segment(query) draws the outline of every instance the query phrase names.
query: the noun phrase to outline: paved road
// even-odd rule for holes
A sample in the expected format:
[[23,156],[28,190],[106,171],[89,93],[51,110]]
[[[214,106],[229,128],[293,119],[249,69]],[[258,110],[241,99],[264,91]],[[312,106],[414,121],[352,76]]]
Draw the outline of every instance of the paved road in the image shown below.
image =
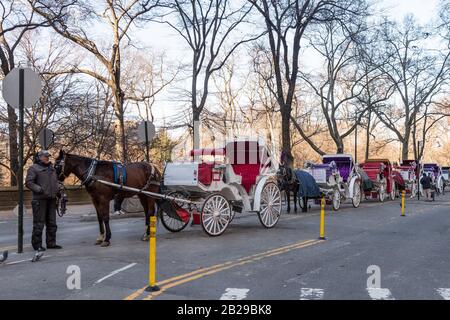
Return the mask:
[[[233,221],[226,233],[216,238],[207,237],[198,225],[176,234],[167,233],[159,224],[157,251],[157,277],[162,290],[152,295],[144,291],[148,272],[148,244],[139,240],[144,229],[142,217],[112,221],[113,238],[111,247],[103,248],[93,245],[98,232],[97,222],[80,222],[78,215],[69,215],[59,220],[59,243],[65,247],[60,251],[47,251],[43,259],[36,263],[29,262],[33,253],[28,244],[23,254],[11,254],[6,264],[0,265],[1,299],[263,299],[450,299],[450,196],[445,196],[432,203],[407,200],[407,217],[401,217],[399,202],[364,202],[358,210],[346,203],[338,213],[328,211],[326,218],[326,241],[318,241],[319,211],[315,205],[309,213],[284,214],[276,227],[270,230],[264,229],[255,215],[247,214]],[[15,220],[2,220],[0,224],[0,248],[15,246]],[[66,271],[70,265],[79,266],[81,273],[81,289],[68,290],[66,284],[69,275]],[[381,284],[379,288],[367,288],[368,270],[372,272],[379,268]],[[29,218],[25,219],[26,234],[29,234],[31,222]]]

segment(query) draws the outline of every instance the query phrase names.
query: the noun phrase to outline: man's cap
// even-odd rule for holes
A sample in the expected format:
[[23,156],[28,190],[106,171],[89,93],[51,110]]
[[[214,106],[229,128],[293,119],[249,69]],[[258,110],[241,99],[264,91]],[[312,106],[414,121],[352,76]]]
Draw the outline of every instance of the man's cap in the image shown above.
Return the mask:
[[39,157],[42,156],[50,157],[51,156],[48,150],[43,150],[39,151],[38,155]]

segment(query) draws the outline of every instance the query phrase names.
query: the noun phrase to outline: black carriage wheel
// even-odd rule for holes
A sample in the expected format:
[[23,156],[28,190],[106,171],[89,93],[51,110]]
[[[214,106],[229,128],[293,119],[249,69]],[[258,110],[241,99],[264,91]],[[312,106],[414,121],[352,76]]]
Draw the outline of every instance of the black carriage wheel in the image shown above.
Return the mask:
[[[164,227],[169,231],[175,233],[175,232],[179,232],[186,228],[187,225],[189,224],[190,218],[185,222],[184,221],[173,218],[166,213],[165,211],[160,208],[159,210],[160,212],[161,222]],[[178,197],[182,199],[186,199],[187,197],[184,193],[178,192],[174,191],[176,192],[171,192],[168,194],[169,196]],[[181,203],[177,203],[174,199],[173,203],[178,206],[182,208],[187,210],[186,204]]]

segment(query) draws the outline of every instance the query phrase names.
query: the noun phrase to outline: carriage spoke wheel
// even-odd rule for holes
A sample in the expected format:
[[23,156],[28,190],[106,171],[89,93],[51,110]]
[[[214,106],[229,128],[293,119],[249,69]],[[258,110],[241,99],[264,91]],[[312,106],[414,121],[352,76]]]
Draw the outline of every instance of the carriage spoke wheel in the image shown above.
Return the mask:
[[378,194],[378,198],[380,202],[384,202],[385,198],[385,186],[383,182],[380,186]]
[[[161,221],[163,225],[168,231],[173,232],[178,232],[183,230],[188,224],[190,220],[191,219],[187,219],[187,221],[185,221],[171,217],[167,213],[162,210],[161,211]],[[177,191],[167,194],[170,196],[182,199],[187,199],[187,195],[181,192],[175,192]],[[171,202],[173,203],[173,205],[189,211],[188,205],[186,203],[178,202],[175,200]]]
[[358,208],[361,202],[362,196],[362,194],[360,184],[359,182],[355,182],[353,189],[353,192],[352,203],[354,207],[354,208]]
[[396,185],[397,184],[393,183],[390,195],[390,199],[393,200],[395,200],[396,196]]
[[333,193],[332,198],[332,203],[333,209],[334,211],[338,211],[340,207],[341,203],[341,196],[339,190],[336,189]]
[[279,219],[281,214],[281,193],[279,188],[274,182],[269,182],[265,184],[262,190],[261,196],[260,209],[258,216],[260,221],[263,226],[267,228],[271,228],[275,226]]
[[226,229],[228,225],[232,219],[232,211],[231,206],[227,199],[223,196],[219,194],[213,194],[208,197],[205,201],[202,208],[201,213],[201,221],[202,227],[207,234],[211,236],[218,236],[222,234]]

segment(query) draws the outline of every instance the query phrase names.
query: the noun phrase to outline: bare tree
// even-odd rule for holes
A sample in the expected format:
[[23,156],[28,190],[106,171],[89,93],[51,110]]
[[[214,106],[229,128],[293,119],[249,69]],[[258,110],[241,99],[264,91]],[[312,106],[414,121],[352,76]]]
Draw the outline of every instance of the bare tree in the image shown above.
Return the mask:
[[[332,20],[339,20],[348,21],[349,16],[361,14],[366,8],[362,5],[364,1],[334,0],[307,0],[285,1],[250,0],[264,19],[266,31],[268,35],[270,56],[276,85],[274,89],[280,109],[282,121],[282,147],[289,161],[293,160],[291,149],[290,125],[292,116],[292,108],[298,76],[301,41],[310,25]],[[307,136],[300,127],[300,133],[304,139],[308,140]]]
[[[372,68],[364,69],[358,68],[358,61],[360,54],[358,48],[365,40],[362,33],[366,31],[365,19],[354,19],[344,25],[334,20],[327,21],[315,28],[311,34],[309,42],[314,51],[323,61],[323,66],[315,69],[319,71],[301,72],[301,80],[311,88],[319,101],[319,105],[325,120],[329,135],[336,146],[336,153],[344,153],[344,139],[352,134],[364,115],[367,111],[367,106],[361,105],[358,100],[364,90],[364,80],[371,77]],[[315,151],[319,149],[312,141],[308,141]],[[301,131],[301,127],[294,118],[296,128]]]
[[[2,0],[0,3],[0,66],[3,76],[6,76],[11,70],[17,66],[16,52],[21,41],[28,31],[33,30],[39,27],[48,26],[48,22],[37,21],[34,14],[22,1],[14,0]],[[17,132],[18,128],[17,123],[17,116],[15,110],[11,106],[7,106],[7,116],[9,143],[9,169],[11,173],[10,178],[10,183],[12,186],[17,185],[16,176],[19,169],[18,154]],[[55,12],[56,17],[60,12]]]
[[418,121],[429,113],[427,106],[433,102],[439,94],[449,77],[450,43],[447,38],[443,48],[430,49],[429,44],[437,39],[438,28],[431,28],[426,29],[418,25],[411,15],[405,17],[403,24],[388,21],[384,22],[382,30],[384,54],[388,58],[380,68],[394,86],[395,90],[394,99],[384,108],[376,108],[376,113],[385,126],[391,130],[402,144],[402,160],[408,159],[412,139],[415,157],[420,157],[423,150],[417,150],[416,142]]
[[[226,62],[239,46],[257,39],[263,34],[250,35],[244,36],[240,35],[239,30],[251,12],[252,6],[245,2],[237,4],[228,0],[175,0],[173,5],[171,5],[172,13],[178,17],[178,24],[167,20],[162,21],[174,29],[188,45],[191,51],[192,57],[191,79],[190,100],[192,119],[194,126],[198,125],[208,97],[210,80],[212,75],[223,67]],[[193,127],[194,139],[194,148],[199,148],[199,127]]]
[[[101,9],[98,3],[94,5],[91,1],[79,0],[63,0],[58,2],[42,0],[28,0],[34,11],[44,18],[58,34],[87,51],[103,67],[103,71],[98,71],[94,68],[84,67],[76,65],[66,70],[59,71],[62,73],[80,73],[88,75],[105,84],[109,87],[114,98],[114,109],[119,125],[118,135],[120,139],[118,152],[124,162],[128,161],[125,128],[124,108],[125,94],[122,85],[122,58],[121,53],[123,49],[131,40],[129,35],[130,29],[143,17],[156,9],[160,5],[160,0],[137,0],[131,1],[109,0],[102,0]],[[91,20],[101,21],[110,28],[110,41],[108,47],[104,51],[100,48],[98,42],[90,36],[86,27],[80,23],[81,18],[84,22]],[[54,15],[57,11],[66,13],[59,16]]]

